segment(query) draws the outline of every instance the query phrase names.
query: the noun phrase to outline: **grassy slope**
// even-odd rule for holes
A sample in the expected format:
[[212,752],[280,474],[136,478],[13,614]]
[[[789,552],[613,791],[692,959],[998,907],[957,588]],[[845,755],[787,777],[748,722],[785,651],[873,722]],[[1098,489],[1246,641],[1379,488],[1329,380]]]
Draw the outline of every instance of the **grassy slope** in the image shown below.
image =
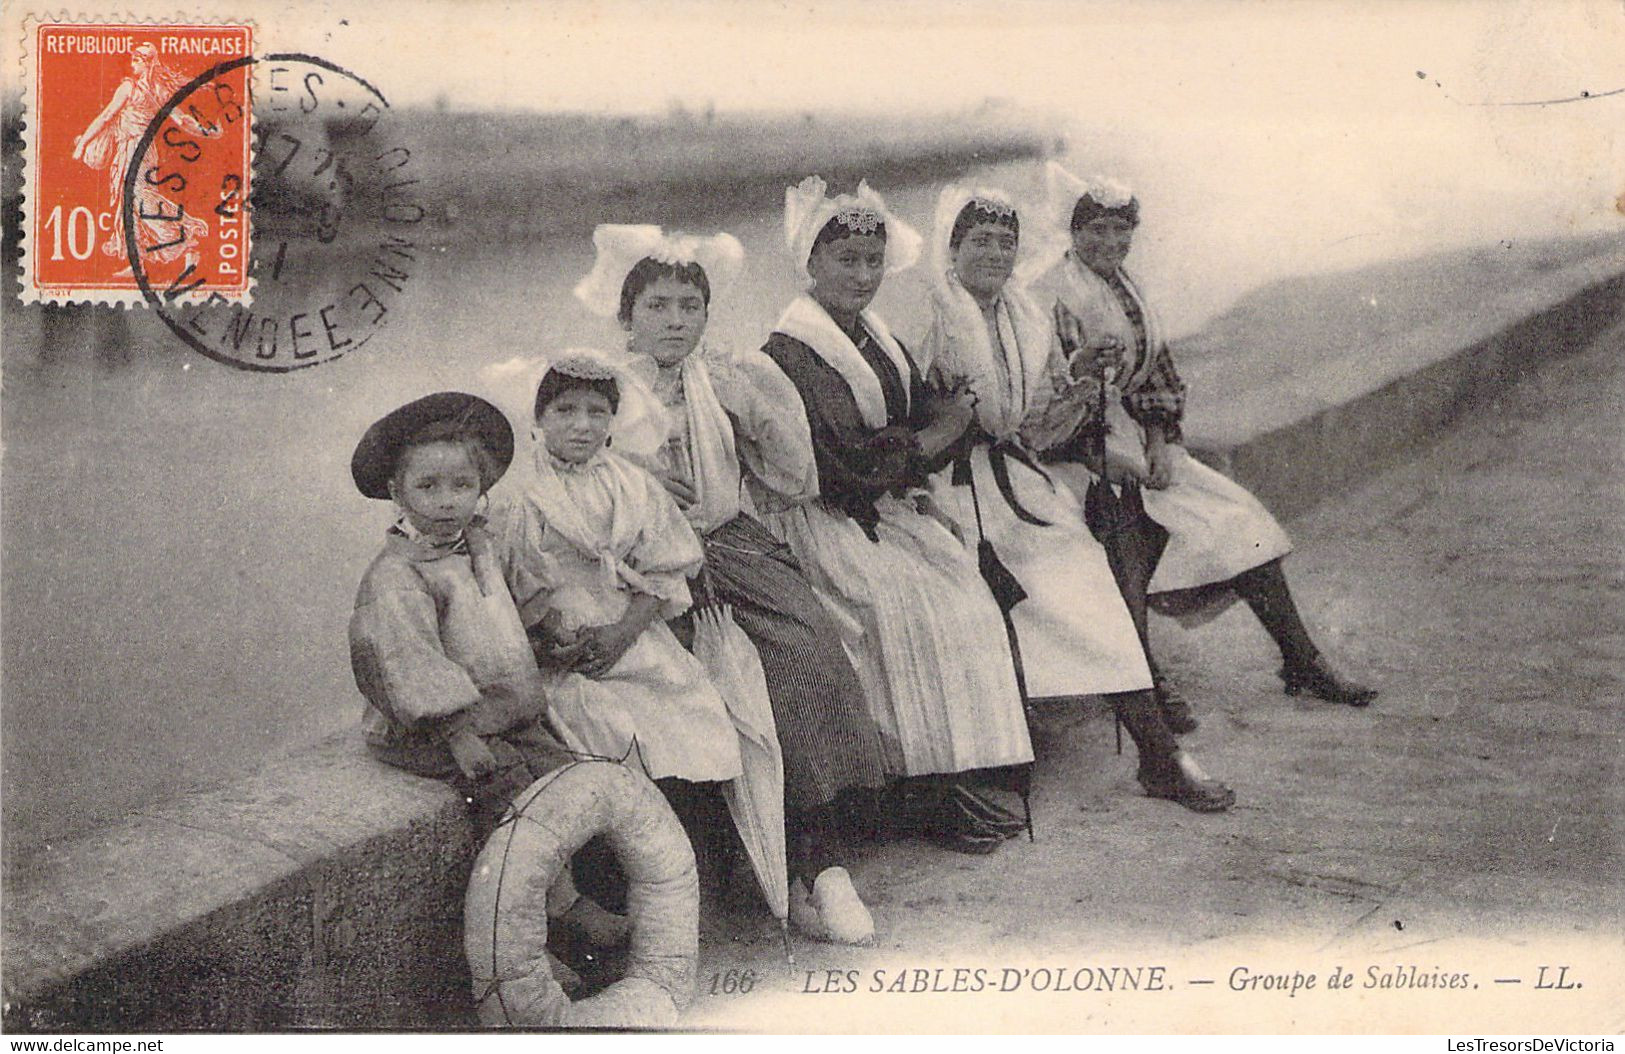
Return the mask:
[[1239,298],[1230,309],[1207,323],[1200,332],[1176,342],[1181,361],[1194,361],[1244,348],[1267,355],[1308,355],[1358,344],[1369,344],[1482,303],[1487,293],[1512,288],[1527,278],[1555,269],[1619,243],[1617,236],[1602,235],[1579,238],[1554,238],[1469,247],[1379,263],[1344,272],[1296,276],[1265,284]]

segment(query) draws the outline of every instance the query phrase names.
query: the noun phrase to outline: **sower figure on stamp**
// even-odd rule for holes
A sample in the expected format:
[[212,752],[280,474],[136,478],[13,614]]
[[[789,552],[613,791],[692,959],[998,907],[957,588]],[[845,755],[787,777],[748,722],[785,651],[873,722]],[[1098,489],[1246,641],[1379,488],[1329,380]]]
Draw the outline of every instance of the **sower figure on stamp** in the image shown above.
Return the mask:
[[[113,214],[113,227],[100,249],[106,256],[123,257],[126,252],[122,202],[127,169],[142,138],[163,105],[188,82],[189,77],[163,63],[151,42],[137,45],[131,53],[131,76],[120,82],[108,104],[74,141],[73,157],[94,168],[106,170],[108,207]],[[198,265],[197,245],[208,233],[208,223],[200,217],[186,214],[146,179],[135,180],[135,217],[148,247],[160,246],[145,254],[151,261],[168,262],[183,256],[189,268]],[[193,135],[214,135],[191,116],[176,108],[169,116]],[[149,147],[144,159],[150,168],[159,169],[165,144],[161,135]],[[175,223],[179,216],[181,238],[163,225]]]
[[[1049,222],[1065,236],[1070,248],[1030,284],[1033,294],[1077,323],[1087,341],[1111,340],[1124,349],[1124,358],[1105,399],[1106,465],[1093,467],[1127,486],[1143,521],[1140,536],[1164,530],[1167,544],[1139,544],[1119,566],[1120,580],[1145,636],[1146,594],[1158,594],[1169,609],[1191,610],[1210,600],[1220,605],[1238,597],[1246,602],[1276,643],[1283,661],[1279,674],[1289,695],[1305,694],[1353,706],[1366,706],[1378,693],[1342,677],[1321,654],[1299,614],[1280,564],[1292,545],[1278,523],[1247,490],[1186,454],[1181,431],[1185,393],[1157,321],[1134,278],[1122,268],[1139,219],[1139,203],[1127,189],[1101,180],[1086,184],[1052,161],[1047,170]],[[1179,732],[1197,726],[1186,704],[1159,677],[1159,696],[1169,721]],[[1051,451],[1057,458],[1090,460],[1089,443],[1080,436],[1072,448]]]
[[[725,604],[760,656],[783,759],[785,820],[791,888],[790,920],[805,936],[841,943],[866,943],[874,937],[874,923],[844,866],[843,812],[886,782],[882,751],[857,678],[827,610],[811,589],[789,549],[752,516],[741,485],[748,481],[756,494],[810,495],[817,487],[812,447],[796,393],[775,366],[754,348],[729,354],[704,339],[712,307],[742,266],[743,250],[731,235],[667,235],[658,226],[602,225],[594,233],[598,261],[574,293],[595,315],[615,319],[626,333],[629,379],[647,387],[646,400],[657,422],[642,450],[636,442],[617,441],[614,448],[650,468],[681,507],[704,547],[704,570],[693,588],[708,602]],[[672,624],[680,636],[693,630],[680,619]]]
[[[1022,221],[1014,202],[999,190],[950,186],[939,197],[933,246],[933,322],[921,350],[938,387],[972,407],[976,416],[974,440],[964,457],[932,478],[933,494],[957,520],[969,543],[989,543],[1028,594],[1011,612],[1029,691],[1034,698],[1103,694],[1131,732],[1139,753],[1139,780],[1149,795],[1172,800],[1198,811],[1220,811],[1234,800],[1228,789],[1205,778],[1177,743],[1156,707],[1144,646],[1115,578],[1110,554],[1085,523],[1084,509],[1070,487],[1050,477],[1034,453],[1071,434],[1093,413],[1090,404],[1070,397],[1078,385],[1061,350],[1051,312],[1009,281],[1022,239]],[[1076,361],[1088,370],[1081,349]]]
[[[513,432],[501,410],[472,395],[445,391],[408,403],[370,426],[352,455],[352,475],[363,496],[394,501],[400,514],[361,582],[348,632],[355,680],[367,702],[363,727],[369,750],[381,760],[420,775],[451,780],[470,802],[479,838],[485,838],[518,793],[573,758],[550,730],[543,680],[477,507],[486,491],[505,472],[513,456]],[[627,934],[626,920],[577,895],[565,869],[548,892],[548,913],[601,948],[620,944]]]
[[920,236],[888,211],[879,196],[862,184],[856,194],[827,199],[823,179],[812,177],[786,191],[785,233],[793,264],[809,290],[787,307],[763,349],[795,386],[808,420],[819,488],[763,519],[791,548],[813,585],[835,612],[894,774],[916,778],[926,831],[939,843],[959,851],[989,853],[1022,827],[1021,821],[965,787],[977,770],[1027,766],[1033,756],[1002,614],[950,517],[937,508],[926,487],[930,474],[946,464],[971,421],[969,408],[933,396],[910,356],[870,305],[885,275],[911,266],[918,256]]

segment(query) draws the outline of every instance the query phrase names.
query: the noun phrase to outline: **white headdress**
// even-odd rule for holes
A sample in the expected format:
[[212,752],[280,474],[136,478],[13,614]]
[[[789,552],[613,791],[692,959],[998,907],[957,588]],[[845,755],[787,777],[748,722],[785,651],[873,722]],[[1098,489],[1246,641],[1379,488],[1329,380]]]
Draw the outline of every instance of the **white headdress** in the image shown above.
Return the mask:
[[593,270],[574,287],[574,294],[593,314],[614,319],[619,311],[621,294],[626,275],[646,257],[670,264],[697,263],[704,269],[714,301],[742,269],[744,252],[737,239],[725,232],[703,237],[679,232],[667,235],[659,226],[603,224],[594,229],[593,241],[598,253]]
[[[972,203],[989,213],[1018,217],[1021,211],[1011,195],[1000,189],[982,186],[973,187],[955,184],[944,187],[938,199],[931,245],[934,283],[942,283],[953,266],[953,252],[950,244],[953,228],[961,212]],[[1018,253],[1025,257],[1028,238],[1022,237],[1018,243]]]
[[856,194],[827,198],[827,183],[819,176],[809,176],[796,186],[787,188],[785,195],[785,239],[798,275],[809,284],[811,280],[807,267],[815,239],[833,218],[859,235],[873,233],[882,223],[886,231],[885,269],[889,276],[913,266],[919,258],[922,240],[917,231],[889,210],[881,197],[864,182],[860,182]]
[[661,400],[636,371],[634,361],[627,352],[584,348],[568,348],[535,356],[518,356],[482,367],[478,372],[481,390],[510,417],[519,437],[531,434],[537,389],[551,367],[574,376],[614,379],[621,398],[610,431],[616,449],[636,457],[654,453],[664,443],[669,427]]
[[1112,209],[1124,208],[1135,201],[1133,190],[1117,180],[1096,176],[1080,179],[1054,160],[1046,164],[1045,181],[1046,201],[1045,218],[1051,231],[1065,233],[1070,237],[1072,215],[1078,201],[1087,196],[1103,208]]
[[1056,161],[1046,163],[1044,179],[1044,202],[1039,229],[1033,230],[1024,240],[1023,262],[1019,265],[1015,280],[1025,285],[1035,280],[1071,248],[1071,220],[1078,201],[1086,196],[1107,209],[1125,208],[1136,200],[1130,188],[1116,180],[1095,176],[1085,179],[1077,177]]

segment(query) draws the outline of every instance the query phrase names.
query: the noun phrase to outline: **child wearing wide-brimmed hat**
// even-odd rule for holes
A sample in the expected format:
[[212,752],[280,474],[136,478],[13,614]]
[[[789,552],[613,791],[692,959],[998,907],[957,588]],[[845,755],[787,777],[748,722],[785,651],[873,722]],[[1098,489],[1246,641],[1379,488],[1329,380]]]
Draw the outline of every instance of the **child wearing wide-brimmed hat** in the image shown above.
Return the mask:
[[[370,426],[352,456],[352,477],[363,496],[393,501],[400,513],[361,582],[348,632],[354,675],[367,704],[364,726],[368,747],[380,760],[425,776],[451,779],[468,798],[482,837],[517,794],[541,776],[573,760],[549,726],[543,679],[478,512],[485,493],[504,474],[513,458],[513,433],[503,413],[485,400],[459,392],[439,392],[402,406]],[[576,896],[565,871],[550,900],[550,914],[565,914],[601,939],[612,942],[625,934],[625,921]]]

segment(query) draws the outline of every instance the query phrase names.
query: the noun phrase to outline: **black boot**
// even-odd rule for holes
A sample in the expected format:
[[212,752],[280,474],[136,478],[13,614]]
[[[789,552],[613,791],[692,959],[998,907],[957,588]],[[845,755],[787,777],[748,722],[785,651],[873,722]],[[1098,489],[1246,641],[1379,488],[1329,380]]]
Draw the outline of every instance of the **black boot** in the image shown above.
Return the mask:
[[1378,694],[1378,690],[1343,679],[1327,662],[1324,657],[1317,654],[1307,663],[1295,665],[1285,664],[1279,672],[1286,694],[1294,696],[1306,694],[1331,702],[1357,707],[1367,707]]
[[1200,781],[1193,779],[1185,772],[1176,759],[1158,759],[1149,766],[1142,764],[1137,777],[1148,797],[1170,800],[1199,813],[1223,812],[1229,809],[1235,802],[1235,794],[1230,788],[1214,780]]
[[1215,780],[1199,781],[1189,776],[1179,764],[1177,741],[1162,716],[1151,691],[1113,693],[1107,696],[1136,745],[1139,756],[1138,780],[1149,796],[1173,801],[1197,812],[1215,812],[1227,810],[1236,800],[1233,791]]
[[1288,695],[1307,694],[1332,702],[1359,707],[1367,706],[1378,695],[1377,690],[1343,679],[1318,651],[1298,611],[1278,558],[1235,577],[1230,584],[1234,592],[1245,601],[1274,640],[1284,660],[1280,675]]
[[1169,729],[1176,735],[1194,732],[1199,727],[1199,723],[1192,713],[1188,702],[1174,685],[1165,676],[1147,652],[1147,658],[1153,681],[1153,691],[1158,709]]

